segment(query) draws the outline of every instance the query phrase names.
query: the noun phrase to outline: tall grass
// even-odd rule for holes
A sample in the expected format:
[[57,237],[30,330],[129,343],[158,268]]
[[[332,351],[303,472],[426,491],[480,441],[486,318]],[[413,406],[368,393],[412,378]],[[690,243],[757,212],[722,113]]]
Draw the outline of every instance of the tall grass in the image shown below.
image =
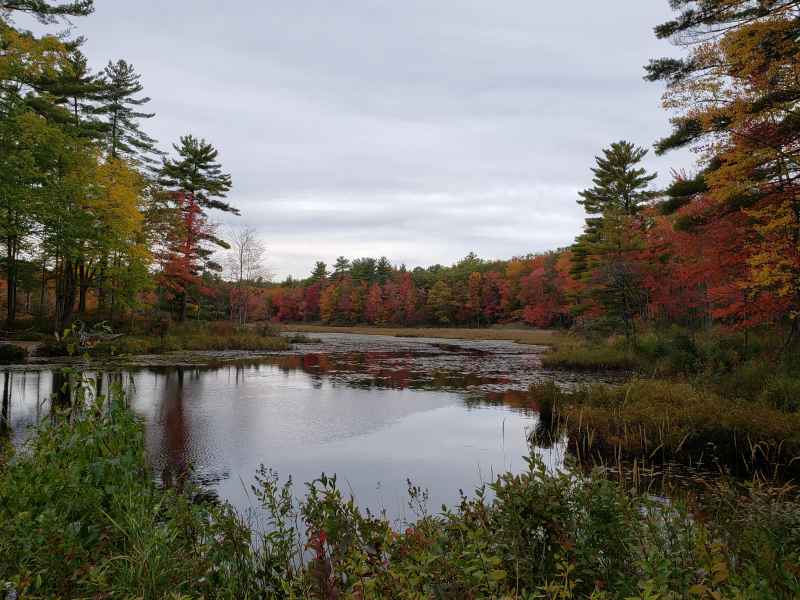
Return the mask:
[[452,327],[408,327],[352,325],[285,324],[280,326],[285,331],[309,333],[347,333],[363,335],[380,335],[407,338],[439,338],[448,339],[513,341],[521,344],[550,346],[554,347],[559,345],[565,337],[557,330],[544,330],[518,326],[507,327],[499,326],[480,328]]
[[[126,355],[157,354],[184,351],[280,351],[290,348],[290,341],[268,326],[257,328],[241,327],[228,322],[201,322],[175,325],[163,330],[154,329],[146,334],[127,335],[108,341],[102,341],[81,350],[93,357],[106,357]],[[37,352],[38,356],[64,356],[70,354],[70,342],[67,340],[43,344]]]
[[733,400],[745,400],[792,412],[800,410],[800,351],[796,348],[785,348],[781,337],[774,329],[747,335],[720,331],[696,332],[673,328],[666,331],[653,331],[641,335],[632,343],[620,338],[593,340],[573,337],[543,356],[542,363],[546,368],[588,371],[628,371],[641,377],[662,378],[691,383],[693,387]]
[[788,477],[800,474],[800,413],[783,411],[764,403],[725,399],[713,392],[685,383],[662,380],[638,379],[619,386],[593,385],[568,391],[560,389],[551,383],[531,386],[530,402],[547,407],[555,430],[567,430],[571,446],[579,458],[588,463],[615,461],[621,458],[644,460],[676,461],[695,466],[702,464],[714,470],[725,469],[750,475],[756,473],[771,477]]
[[579,371],[634,371],[641,365],[634,352],[626,348],[603,344],[591,346],[583,343],[571,343],[563,344],[549,352],[542,357],[542,364],[545,368],[556,369],[565,369]]

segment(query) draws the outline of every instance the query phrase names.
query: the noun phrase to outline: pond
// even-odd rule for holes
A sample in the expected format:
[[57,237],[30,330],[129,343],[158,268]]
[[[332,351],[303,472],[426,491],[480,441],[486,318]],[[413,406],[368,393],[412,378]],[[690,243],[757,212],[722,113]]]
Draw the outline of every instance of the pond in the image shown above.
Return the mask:
[[[296,481],[295,493],[303,493],[302,483],[323,474],[336,474],[345,491],[351,491],[361,506],[385,511],[394,519],[406,518],[408,481],[429,491],[431,510],[458,502],[460,489],[468,493],[500,472],[522,470],[528,451],[528,434],[537,426],[537,412],[524,401],[524,391],[532,382],[552,379],[555,375],[542,369],[539,357],[545,348],[493,341],[468,341],[320,333],[318,342],[296,346],[292,351],[267,355],[238,354],[202,355],[214,365],[197,365],[198,355],[187,362],[184,357],[139,357],[131,364],[99,376],[101,390],[108,388],[110,377],[124,384],[130,404],[145,422],[147,451],[155,474],[169,484],[190,471],[193,478],[244,513],[258,514],[249,488],[261,463]],[[3,373],[3,408],[15,444],[22,444],[35,423],[48,414],[52,393],[61,386],[59,365],[45,364],[8,368]],[[552,469],[563,461],[564,446],[536,450]],[[558,382],[567,386],[580,380],[580,376],[558,373]]]

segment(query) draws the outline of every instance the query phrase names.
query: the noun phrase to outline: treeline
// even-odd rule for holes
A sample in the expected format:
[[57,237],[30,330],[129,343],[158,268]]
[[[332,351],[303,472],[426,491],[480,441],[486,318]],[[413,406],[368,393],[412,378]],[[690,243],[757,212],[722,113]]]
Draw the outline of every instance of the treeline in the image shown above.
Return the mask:
[[657,191],[650,188],[655,176],[639,166],[647,151],[624,141],[613,144],[596,159],[593,187],[581,192],[579,200],[588,214],[584,231],[570,248],[506,261],[484,261],[472,253],[451,267],[394,268],[386,258],[338,259],[330,274],[325,263],[319,261],[310,277],[302,282],[289,280],[260,296],[268,317],[280,321],[319,321],[346,324],[360,323],[402,325],[432,324],[477,326],[520,321],[535,327],[579,327],[634,336],[641,324],[679,324],[695,328],[719,324],[733,328],[746,328],[769,323],[794,323],[797,305],[793,290],[769,285],[769,268],[754,241],[760,226],[748,208],[733,209],[715,200],[700,174],[692,179],[677,171],[668,190]]
[[93,9],[93,1],[47,2],[39,0],[18,0],[0,3],[0,231],[7,325],[13,327],[21,308],[53,321],[55,330],[62,331],[79,312],[113,320],[142,308],[168,310],[181,321],[197,307],[222,268],[211,257],[217,249],[231,247],[217,236],[207,217],[210,211],[239,212],[224,200],[232,181],[220,166],[214,146],[191,135],[182,136],[167,156],[141,126],[154,115],[145,111],[148,102],[134,66],[123,60],[110,61],[102,71],[93,73],[81,51],[83,40],[64,33],[37,35],[18,26],[19,19],[36,18],[45,30],[71,17],[87,16]]
[[536,326],[569,325],[571,317],[562,279],[569,274],[563,252],[506,261],[485,261],[472,253],[451,267],[435,266],[410,270],[403,267],[392,267],[387,259],[361,258],[350,261],[340,256],[330,274],[324,262],[318,262],[312,275],[304,281],[288,280],[281,285],[264,291],[261,301],[268,318],[283,322],[306,321],[347,324],[359,323],[405,325],[432,324],[457,324],[477,326],[522,319]]
[[676,169],[668,189],[654,189],[655,175],[640,167],[647,150],[625,141],[614,143],[597,157],[592,185],[577,198],[588,214],[583,232],[570,247],[542,255],[492,262],[470,255],[452,267],[396,268],[386,258],[339,259],[330,271],[321,262],[308,279],[271,286],[260,275],[261,248],[251,231],[236,240],[228,281],[224,281],[213,251],[228,247],[207,220],[209,211],[237,212],[224,198],[232,185],[211,144],[186,135],[173,148],[173,157],[164,156],[139,125],[150,117],[136,71],[124,61],[111,62],[100,74],[90,72],[77,39],[33,35],[14,26],[14,15],[30,13],[44,22],[91,13],[92,2],[47,3],[36,0],[0,3],[0,239],[3,246],[2,270],[7,281],[7,321],[14,323],[21,289],[27,305],[37,289],[39,310],[53,318],[58,331],[78,312],[113,318],[124,313],[170,311],[177,319],[195,317],[343,323],[484,325],[518,320],[540,327],[581,325],[635,335],[642,323],[663,322],[702,327],[718,324],[743,329],[774,323],[785,326],[794,340],[800,321],[800,124],[797,111],[800,100],[800,14],[795,1],[675,2],[676,18],[656,28],[656,34],[686,48],[686,57],[651,60],[646,77],[666,84],[665,103],[672,113],[673,132],[654,146],[658,154],[682,147],[694,148],[700,158],[695,173]]
[[520,319],[537,326],[571,324],[610,329],[633,337],[643,322],[679,323],[697,327],[719,324],[743,330],[767,324],[784,326],[789,333],[787,343],[796,339],[800,321],[800,123],[800,9],[795,1],[691,1],[673,2],[676,18],[657,27],[656,35],[686,49],[686,58],[653,59],[646,68],[646,78],[666,84],[664,104],[672,113],[673,132],[654,146],[659,155],[683,146],[694,149],[699,157],[697,172],[674,171],[671,184],[664,190],[652,189],[655,176],[639,166],[647,151],[628,142],[614,143],[597,157],[592,187],[582,192],[578,201],[588,213],[584,230],[571,247],[549,254],[493,264],[468,258],[451,268],[396,270],[378,281],[361,276],[361,268],[336,268],[333,275],[284,286],[270,294],[270,315],[279,320],[320,320],[333,322],[486,324]]

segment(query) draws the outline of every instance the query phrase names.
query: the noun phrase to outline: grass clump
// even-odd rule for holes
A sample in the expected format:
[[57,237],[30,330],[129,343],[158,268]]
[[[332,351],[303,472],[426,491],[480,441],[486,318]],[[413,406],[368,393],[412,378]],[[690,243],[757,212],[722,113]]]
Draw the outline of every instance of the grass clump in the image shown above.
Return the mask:
[[634,371],[639,363],[634,353],[624,348],[608,344],[596,345],[589,345],[582,342],[562,345],[542,356],[542,364],[545,368],[556,369],[565,369],[579,371]]
[[800,473],[800,414],[786,412],[768,404],[726,399],[709,390],[699,389],[691,384],[664,380],[638,379],[619,386],[595,385],[569,391],[561,390],[553,384],[533,385],[530,390],[531,402],[549,407],[558,426],[566,430],[572,447],[581,459],[590,463],[615,461],[620,458],[676,461],[692,465],[703,464],[740,471],[786,477]]
[[220,322],[202,323],[188,323],[172,326],[154,327],[150,332],[124,336],[106,340],[92,341],[78,348],[74,340],[53,340],[40,346],[36,355],[47,357],[60,357],[79,352],[98,358],[127,355],[158,354],[183,351],[280,351],[289,349],[291,341],[269,327],[255,328],[240,327],[228,322]]
[[513,341],[520,344],[550,346],[558,346],[563,338],[562,334],[554,330],[547,330],[535,329],[519,326],[513,327],[503,327],[499,326],[479,328],[453,327],[405,327],[354,325],[325,325],[303,324],[287,324],[280,327],[285,331],[308,333],[346,333],[350,334],[390,336],[401,338],[433,338],[494,341]]

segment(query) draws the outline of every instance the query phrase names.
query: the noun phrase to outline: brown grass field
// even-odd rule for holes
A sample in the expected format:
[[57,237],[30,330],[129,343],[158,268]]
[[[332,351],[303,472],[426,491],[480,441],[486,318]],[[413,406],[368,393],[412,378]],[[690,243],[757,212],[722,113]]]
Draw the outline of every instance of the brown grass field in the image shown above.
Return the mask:
[[534,345],[557,346],[564,336],[556,331],[531,329],[519,327],[463,328],[407,327],[351,326],[341,326],[302,324],[281,325],[281,331],[287,331],[305,333],[346,333],[368,335],[380,335],[398,337],[418,337],[471,340],[507,340],[523,344]]

